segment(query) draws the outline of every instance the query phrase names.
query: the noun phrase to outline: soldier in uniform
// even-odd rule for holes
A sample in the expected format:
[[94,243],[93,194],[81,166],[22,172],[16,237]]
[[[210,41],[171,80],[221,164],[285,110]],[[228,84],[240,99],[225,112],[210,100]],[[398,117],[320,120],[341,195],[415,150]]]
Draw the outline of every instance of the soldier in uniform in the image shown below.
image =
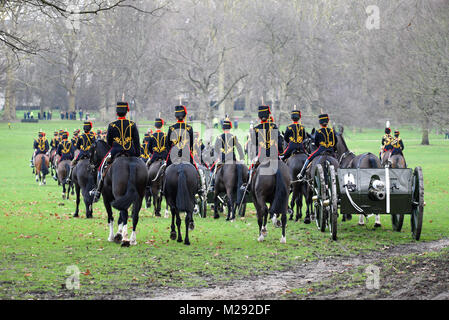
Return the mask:
[[150,157],[149,144],[149,133],[145,133],[144,135],[144,139],[142,141],[141,150],[141,154],[140,156],[146,164]]
[[286,161],[293,153],[297,152],[301,152],[306,153],[303,145],[303,141],[306,135],[304,127],[299,122],[301,118],[301,112],[295,109],[291,113],[291,118],[294,122],[288,126],[285,132],[284,140],[288,145],[281,157],[282,160]]
[[244,159],[244,155],[243,150],[236,136],[230,133],[230,131],[232,128],[232,122],[228,119],[223,121],[222,128],[223,132],[215,141],[214,151],[215,161],[209,170],[214,174],[212,174],[211,185],[211,191],[214,192],[215,179],[216,171],[219,164],[226,164],[233,163],[237,162],[235,149],[237,148],[239,155],[239,159],[242,160]]
[[58,135],[59,137],[58,131],[54,131],[54,136],[51,141],[50,143],[51,151],[57,149],[59,143],[59,139]]
[[68,132],[64,132],[62,136],[62,140],[61,143],[59,143],[57,151],[57,154],[61,157],[59,161],[69,160],[72,161],[74,157],[75,148],[71,141],[68,140],[69,134]]
[[[277,159],[279,155],[283,153],[283,144],[282,137],[279,133],[277,125],[273,121],[273,120],[269,106],[259,106],[258,112],[258,116],[261,122],[253,129],[254,137],[250,138],[253,143],[253,149],[256,148],[255,152],[257,161],[258,163],[261,159],[273,157]],[[254,163],[254,158],[251,167],[251,169]],[[271,152],[274,151],[274,154]]]
[[203,188],[202,179],[200,179],[200,174],[197,166],[193,158],[193,147],[194,141],[193,132],[193,128],[185,122],[185,118],[187,114],[186,106],[180,105],[175,107],[175,115],[177,122],[173,125],[169,127],[167,135],[167,141],[168,153],[167,157],[166,162],[167,167],[172,164],[172,160],[189,161],[197,169],[199,176],[199,192],[201,195]]
[[332,155],[336,152],[337,137],[333,129],[328,127],[329,118],[328,114],[320,114],[319,117],[319,123],[321,127],[315,134],[315,145],[320,147],[316,151],[311,154],[306,161],[301,171],[297,176],[299,180],[303,179],[304,172],[311,161],[316,157],[322,154],[327,153]]
[[110,123],[107,130],[106,141],[111,148],[111,149],[106,155],[99,169],[98,176],[98,183],[97,188],[94,188],[91,192],[94,196],[94,202],[98,202],[103,185],[105,168],[113,162],[116,157],[122,154],[133,157],[140,157],[141,148],[139,134],[137,126],[133,121],[126,119],[126,115],[129,111],[129,106],[127,102],[118,102],[116,108],[117,120]]
[[72,144],[76,149],[77,147],[79,136],[79,134],[81,130],[79,129],[78,129],[73,132],[73,138],[71,140]]
[[68,176],[70,182],[72,175],[72,171],[79,161],[80,160],[84,158],[88,158],[90,155],[90,150],[91,146],[95,139],[95,133],[91,131],[92,127],[93,127],[92,122],[88,121],[86,121],[85,123],[84,121],[83,130],[85,132],[81,134],[77,140],[77,144],[75,145],[74,145],[76,149],[80,150],[80,151],[77,157],[72,162],[69,175]]
[[388,126],[386,129],[385,127],[385,134],[382,138],[381,143],[382,145],[381,150],[379,154],[379,158],[382,159],[382,154],[387,151],[390,150],[394,149],[393,148],[391,144],[393,138],[391,134],[391,130]]
[[34,139],[33,145],[33,149],[35,150],[32,157],[30,161],[31,163],[30,167],[34,168],[34,160],[36,156],[40,154],[44,154],[48,153],[49,149],[49,145],[48,141],[45,137],[45,132],[41,131],[38,132],[38,139]]
[[149,136],[149,144],[148,144],[151,155],[150,161],[150,165],[156,161],[160,159],[165,161],[167,157],[167,147],[168,145],[167,134],[162,131],[163,126],[165,121],[161,118],[156,118],[155,123],[156,131]]
[[391,156],[392,155],[399,154],[403,155],[404,145],[402,140],[399,136],[400,132],[399,131],[395,131],[394,133],[394,137],[392,140],[391,145],[393,149]]
[[193,156],[195,160],[195,162],[202,164],[204,163],[203,160],[202,154],[205,147],[200,137],[198,132],[194,132],[194,139],[193,152]]

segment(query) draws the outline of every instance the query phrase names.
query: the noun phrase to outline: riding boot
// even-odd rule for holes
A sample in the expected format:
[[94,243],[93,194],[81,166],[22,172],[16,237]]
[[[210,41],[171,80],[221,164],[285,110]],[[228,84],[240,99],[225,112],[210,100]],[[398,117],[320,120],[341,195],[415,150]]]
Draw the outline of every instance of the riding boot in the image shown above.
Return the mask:
[[90,191],[90,195],[94,195],[93,202],[94,203],[98,202],[101,195],[101,193],[103,186],[103,176],[99,181],[99,182],[96,188],[95,188]]
[[73,166],[70,166],[70,170],[68,174],[66,179],[67,183],[70,183],[72,180],[72,176]]
[[215,177],[214,175],[211,179],[210,187],[209,191],[212,192],[214,192],[215,184]]

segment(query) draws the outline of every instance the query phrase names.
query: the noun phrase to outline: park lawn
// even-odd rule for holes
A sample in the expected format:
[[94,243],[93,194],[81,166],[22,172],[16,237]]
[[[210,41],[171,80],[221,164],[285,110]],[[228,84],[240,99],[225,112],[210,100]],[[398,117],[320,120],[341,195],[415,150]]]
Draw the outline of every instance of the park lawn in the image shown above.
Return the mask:
[[[88,220],[83,217],[84,209],[82,205],[79,219],[72,218],[75,206],[73,199],[62,201],[61,188],[49,177],[46,186],[39,186],[34,180],[29,163],[32,152],[32,142],[39,129],[46,131],[49,139],[55,129],[67,128],[70,133],[76,128],[81,126],[79,121],[53,121],[28,124],[13,122],[10,129],[6,123],[0,123],[0,299],[69,298],[81,299],[123,297],[132,295],[151,296],[151,291],[161,286],[176,287],[205,286],[286,269],[295,264],[330,256],[354,254],[360,252],[413,241],[410,234],[409,217],[405,218],[403,232],[392,232],[390,216],[382,216],[382,229],[373,229],[374,218],[370,219],[366,228],[357,226],[357,217],[338,226],[338,242],[331,241],[328,233],[319,232],[314,223],[308,225],[288,221],[287,230],[287,244],[280,244],[280,230],[268,225],[268,236],[263,244],[257,242],[258,230],[254,207],[249,205],[246,216],[231,223],[222,218],[214,220],[209,208],[207,219],[195,216],[195,230],[190,233],[190,247],[169,239],[170,219],[153,217],[152,209],[142,209],[137,232],[138,245],[130,248],[123,248],[107,241],[108,230],[105,211],[101,201],[94,205],[94,219]],[[412,128],[399,128],[405,144],[405,155],[409,167],[422,166],[424,175],[426,204],[421,242],[440,239],[449,235],[448,185],[449,173],[449,141],[432,133],[430,146],[420,146],[420,132]],[[350,149],[357,153],[370,151],[377,154],[383,130],[365,130],[361,133],[348,128],[345,132],[346,141]],[[65,289],[67,267],[76,265],[81,270],[79,291]],[[241,123],[238,135],[243,143],[249,123]],[[152,123],[143,123],[139,129],[145,131]]]

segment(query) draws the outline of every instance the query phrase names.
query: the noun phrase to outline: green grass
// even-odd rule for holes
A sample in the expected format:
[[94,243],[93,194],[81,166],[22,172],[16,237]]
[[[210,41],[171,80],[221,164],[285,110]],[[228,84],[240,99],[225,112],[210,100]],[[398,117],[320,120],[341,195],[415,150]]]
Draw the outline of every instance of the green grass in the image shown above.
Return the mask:
[[[413,242],[410,233],[410,223],[407,215],[402,232],[392,232],[390,216],[382,216],[382,229],[373,229],[374,218],[370,219],[367,227],[358,227],[355,215],[352,221],[339,224],[339,241],[330,241],[328,233],[320,233],[314,224],[306,225],[289,221],[287,228],[287,244],[280,244],[280,229],[273,229],[272,225],[268,225],[268,236],[263,244],[257,242],[258,230],[254,207],[250,205],[245,218],[229,223],[222,218],[214,220],[209,209],[207,218],[203,219],[195,216],[196,229],[190,233],[191,246],[169,240],[170,219],[153,217],[152,209],[142,209],[137,232],[138,245],[130,248],[123,248],[107,241],[108,230],[105,211],[101,201],[94,206],[94,219],[88,220],[83,217],[84,209],[82,205],[79,219],[72,218],[75,206],[73,199],[64,202],[61,197],[61,188],[52,180],[48,179],[46,187],[37,185],[29,167],[33,139],[41,127],[50,137],[54,129],[66,128],[71,132],[81,124],[77,121],[46,121],[35,124],[13,123],[10,130],[6,123],[0,123],[0,299],[20,299],[50,297],[73,298],[79,299],[105,297],[111,294],[138,292],[149,294],[151,288],[163,286],[177,287],[204,286],[233,279],[254,276],[287,268],[297,263],[329,256],[342,255],[380,248],[396,244]],[[448,190],[449,168],[449,141],[437,135],[431,135],[431,146],[420,146],[420,131],[400,127],[405,146],[405,154],[409,167],[422,166],[425,180],[425,199],[426,203],[421,241],[435,240],[449,236]],[[369,151],[377,154],[383,130],[366,130],[360,134],[348,129],[346,140],[350,149],[357,153]],[[76,291],[65,290],[66,268],[75,264],[84,274],[80,275],[81,289]],[[144,130],[152,123],[146,121],[140,128]],[[245,131],[239,133],[240,140],[244,141]],[[246,130],[249,125],[244,123],[239,126]],[[182,230],[184,236],[184,220]]]

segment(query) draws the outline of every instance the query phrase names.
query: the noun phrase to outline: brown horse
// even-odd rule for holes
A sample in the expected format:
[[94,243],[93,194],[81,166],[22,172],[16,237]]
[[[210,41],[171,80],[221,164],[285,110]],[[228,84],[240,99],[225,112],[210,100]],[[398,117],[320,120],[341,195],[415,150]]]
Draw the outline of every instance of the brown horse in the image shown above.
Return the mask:
[[34,160],[35,172],[35,176],[36,182],[40,182],[40,185],[45,185],[46,181],[45,177],[49,172],[48,168],[49,164],[49,158],[50,157],[45,154],[40,154],[36,156],[35,156]]
[[[62,185],[63,188],[62,199],[69,199],[69,194],[71,186],[71,184],[67,182],[68,175],[70,171],[71,161],[69,160],[66,160],[59,162],[57,169],[58,182]],[[67,190],[66,189],[66,184],[69,184]]]

